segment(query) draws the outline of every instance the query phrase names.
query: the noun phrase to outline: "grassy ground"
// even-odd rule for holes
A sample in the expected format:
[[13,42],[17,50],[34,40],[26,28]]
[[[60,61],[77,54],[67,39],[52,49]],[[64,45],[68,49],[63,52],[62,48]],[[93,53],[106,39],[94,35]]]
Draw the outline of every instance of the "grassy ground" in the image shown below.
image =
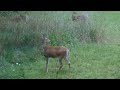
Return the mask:
[[[58,75],[57,72],[58,68],[57,59],[52,59],[51,57],[49,64],[49,71],[47,74],[45,71],[45,64],[44,57],[40,56],[36,58],[36,60],[32,62],[26,63],[19,65],[15,65],[11,66],[11,65],[8,66],[3,70],[0,71],[3,73],[0,73],[0,78],[16,78],[39,79],[60,79],[102,79],[100,78],[107,79],[115,79],[120,78],[120,63],[119,65],[120,59],[119,61],[120,55],[119,57],[120,51],[120,46],[116,45],[101,45],[91,44],[87,45],[75,45],[75,47],[71,46],[68,47],[71,48],[71,54],[70,58],[71,64],[70,72],[68,66],[63,60],[64,66],[61,71],[59,71]],[[7,68],[7,67],[11,67],[9,68]]]
[[[104,23],[105,31],[106,29],[105,34],[107,37],[107,43],[102,44],[91,43],[87,44],[75,43],[66,45],[70,50],[70,59],[71,65],[70,72],[68,66],[64,61],[64,66],[57,74],[58,66],[57,59],[52,59],[51,57],[49,64],[49,71],[47,74],[45,71],[45,59],[40,53],[34,54],[33,55],[33,50],[34,52],[35,48],[27,47],[22,48],[15,51],[11,48],[7,48],[4,52],[4,55],[6,56],[1,56],[0,58],[1,62],[0,67],[0,78],[2,79],[6,78],[11,79],[116,79],[120,78],[120,53],[120,32],[119,27],[120,27],[119,23],[120,19],[120,12],[97,12],[93,14],[97,17],[99,17],[94,20],[102,22]],[[18,60],[18,61],[22,60],[26,60],[26,62],[22,64],[15,65],[7,62],[8,61],[13,61],[14,58]],[[36,18],[40,17],[39,14],[39,12],[35,12],[31,14]],[[65,14],[64,16],[63,14],[65,20],[69,20],[69,18],[65,16],[67,16],[67,14]],[[60,12],[62,13],[54,14],[60,16],[65,12]],[[16,57],[19,52],[21,56]],[[47,17],[46,13],[44,14]],[[52,18],[52,14],[51,12],[51,16]],[[66,12],[69,13],[71,12]],[[23,52],[25,53],[20,53]],[[28,61],[30,60],[31,62]]]

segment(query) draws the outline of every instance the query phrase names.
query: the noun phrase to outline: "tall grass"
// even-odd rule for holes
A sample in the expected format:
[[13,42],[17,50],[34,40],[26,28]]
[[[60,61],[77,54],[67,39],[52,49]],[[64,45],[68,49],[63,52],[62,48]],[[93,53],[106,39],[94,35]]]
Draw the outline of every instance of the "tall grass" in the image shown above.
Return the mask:
[[[16,61],[17,59],[18,58],[16,54],[19,53],[19,54],[23,55],[20,57],[24,57],[24,52],[22,53],[18,50],[15,48],[31,47],[38,48],[38,50],[42,50],[42,35],[45,34],[51,41],[52,42],[51,45],[64,45],[64,46],[68,45],[72,45],[75,43],[79,43],[77,42],[83,43],[98,42],[102,42],[104,39],[104,35],[103,28],[99,27],[96,23],[92,18],[85,23],[83,22],[73,22],[73,21],[69,19],[70,20],[64,20],[64,19],[59,17],[58,19],[53,19],[53,20],[49,18],[45,18],[42,15],[40,19],[31,19],[27,22],[22,21],[17,23],[6,19],[1,18],[1,24],[2,24],[0,28],[0,46],[2,51],[4,47],[5,48],[12,48],[18,51],[15,51],[13,57],[14,57]],[[15,60],[13,59],[12,59],[13,61]],[[38,54],[38,51],[37,52]]]
[[[1,75],[1,78],[12,78],[16,77],[17,78],[25,78],[25,72],[29,72],[31,75],[31,72],[27,71],[24,70],[25,66],[19,67],[21,66],[16,66],[16,65],[17,63],[26,65],[26,63],[33,62],[35,63],[38,59],[42,63],[43,58],[42,53],[42,35],[45,34],[51,41],[51,45],[56,46],[60,45],[68,47],[70,47],[70,50],[73,50],[72,55],[75,55],[76,57],[79,52],[73,51],[76,49],[81,45],[85,43],[101,43],[105,41],[106,39],[105,35],[105,31],[104,24],[100,23],[100,26],[94,18],[97,18],[95,17],[90,18],[87,23],[81,22],[73,22],[71,19],[71,15],[70,13],[67,18],[67,15],[67,14],[62,16],[63,12],[59,15],[59,11],[58,13],[53,15],[51,12],[40,12],[43,14],[38,18],[33,18],[31,19],[27,22],[22,21],[17,23],[10,21],[6,18],[1,17],[0,20],[0,53],[1,57],[0,57],[3,62],[1,63],[4,63],[9,66],[6,66],[10,68],[12,64],[15,65],[19,71],[14,74],[11,74],[11,76],[2,77],[3,76],[9,73],[11,73],[8,68],[3,70],[5,70],[5,72]],[[73,58],[74,56],[71,58],[74,59],[78,59],[78,57],[77,58]],[[13,67],[10,69],[12,70],[15,68]],[[2,67],[6,68],[7,67],[5,66]]]

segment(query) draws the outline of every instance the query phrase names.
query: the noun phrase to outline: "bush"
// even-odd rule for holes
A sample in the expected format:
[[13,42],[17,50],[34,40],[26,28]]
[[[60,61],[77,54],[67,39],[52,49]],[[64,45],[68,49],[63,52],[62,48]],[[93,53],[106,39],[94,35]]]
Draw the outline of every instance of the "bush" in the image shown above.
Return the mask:
[[0,38],[1,44],[5,46],[11,46],[18,47],[27,45],[30,46],[37,46],[41,47],[42,42],[40,41],[42,37],[42,34],[46,34],[46,36],[50,39],[52,43],[50,44],[55,45],[61,45],[70,44],[75,42],[74,40],[78,39],[81,42],[99,42],[99,40],[102,40],[103,33],[104,35],[102,28],[98,27],[96,23],[91,21],[92,22],[83,23],[85,22],[78,22],[68,21],[62,20],[62,23],[58,18],[58,20],[40,19],[38,20],[34,19],[28,22],[27,23],[23,21],[24,22],[15,23],[3,20],[4,22],[2,26],[1,25],[0,35],[1,33]]
[[[97,22],[93,22],[92,20],[94,19],[90,19],[87,23],[81,22],[74,22],[69,20],[65,20],[62,18],[57,19],[45,18],[43,15],[40,19],[36,19],[34,18],[29,20],[31,21],[27,22],[22,21],[17,23],[9,21],[8,19],[1,17],[0,20],[0,49],[1,53],[6,48],[13,48],[13,50],[10,56],[11,56],[9,60],[7,61],[12,62],[22,62],[29,61],[30,59],[34,60],[37,55],[42,52],[42,43],[43,45],[42,39],[42,35],[45,34],[51,41],[51,45],[56,46],[60,45],[63,46],[69,45],[73,45],[78,42],[84,43],[88,43],[95,42],[95,43],[102,42],[104,39],[104,31],[103,33],[104,28],[103,27],[98,25]],[[33,52],[29,53],[29,54],[24,52],[24,50],[16,50],[23,47],[32,48],[34,48]],[[32,55],[31,56],[31,57],[28,56]]]
[[26,14],[30,14],[30,11],[0,11],[0,16],[4,16],[5,17],[9,16],[18,15],[22,14],[22,15]]

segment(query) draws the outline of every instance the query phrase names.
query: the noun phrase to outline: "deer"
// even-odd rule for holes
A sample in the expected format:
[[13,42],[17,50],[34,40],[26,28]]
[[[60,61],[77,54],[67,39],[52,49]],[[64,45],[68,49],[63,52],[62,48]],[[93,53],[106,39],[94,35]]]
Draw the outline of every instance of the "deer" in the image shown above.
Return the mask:
[[46,59],[46,72],[48,72],[48,66],[49,58],[58,58],[59,59],[59,63],[60,65],[59,69],[60,71],[63,66],[62,60],[64,59],[69,66],[69,70],[70,68],[70,64],[69,57],[70,53],[69,49],[65,48],[67,47],[61,46],[51,46],[49,45],[50,41],[49,39],[45,37],[43,41],[43,53]]

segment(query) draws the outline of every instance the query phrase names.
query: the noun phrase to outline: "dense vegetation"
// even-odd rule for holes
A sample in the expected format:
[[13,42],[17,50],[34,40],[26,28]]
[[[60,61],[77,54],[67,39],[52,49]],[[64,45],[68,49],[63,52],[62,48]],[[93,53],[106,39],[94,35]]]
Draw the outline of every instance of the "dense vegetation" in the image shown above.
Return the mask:
[[[29,78],[27,79],[36,78],[46,78],[44,79],[50,78],[54,78],[52,79],[59,78],[69,79],[94,78],[119,78],[120,70],[119,71],[120,65],[119,66],[120,43],[119,45],[120,40],[120,36],[119,23],[120,19],[119,18],[120,12],[88,12],[89,14],[89,18],[87,22],[88,23],[78,22],[73,22],[71,18],[72,12],[68,11],[47,11],[35,12],[37,11],[29,12],[12,12],[1,12],[0,15],[1,15],[0,20],[0,78],[2,79],[6,78],[11,79],[15,78],[20,79]],[[64,66],[61,71],[60,70],[57,74],[58,66],[56,59],[51,59],[49,65],[49,71],[47,74],[45,71],[45,59],[42,53],[42,35],[44,34],[51,40],[51,44],[52,46],[56,46],[60,45],[65,46],[70,49],[70,56],[71,68],[69,72],[68,67],[64,61]],[[25,22],[26,21],[16,22],[18,23],[9,20],[11,13],[12,13],[13,17],[14,15],[23,14],[23,15],[27,13],[30,17],[29,21]],[[82,13],[80,12],[76,12],[80,14]],[[3,14],[3,13],[7,13],[8,14]]]

